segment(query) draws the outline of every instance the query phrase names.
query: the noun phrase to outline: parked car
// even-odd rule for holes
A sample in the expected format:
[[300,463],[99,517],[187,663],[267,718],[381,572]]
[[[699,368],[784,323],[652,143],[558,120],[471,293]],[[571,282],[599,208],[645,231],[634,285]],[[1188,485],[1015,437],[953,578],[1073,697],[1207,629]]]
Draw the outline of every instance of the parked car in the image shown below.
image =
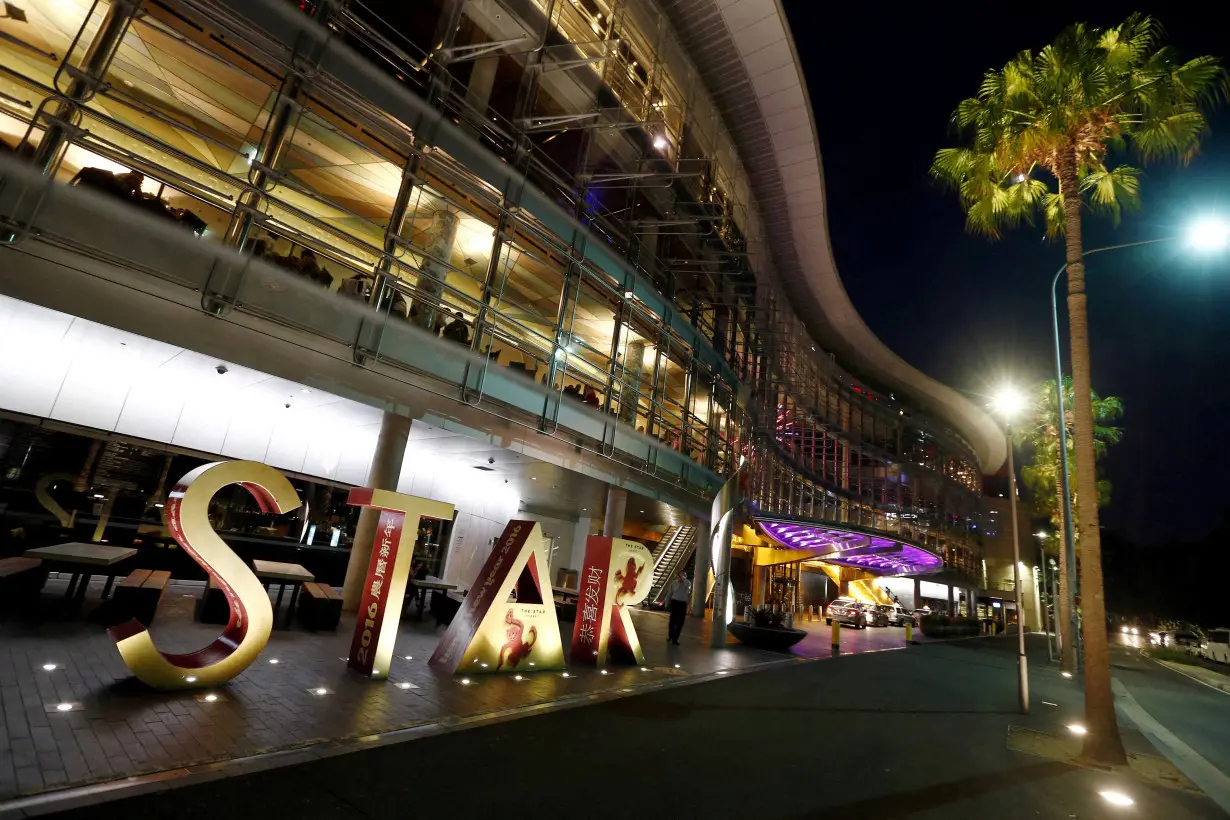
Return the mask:
[[880,605],[875,608],[886,617],[886,626],[898,626],[903,627],[908,624],[917,625],[913,614],[897,603]]
[[826,624],[830,624],[834,621],[859,628],[865,628],[869,622],[868,605],[849,597],[842,597],[833,600],[828,606],[826,613]]
[[1198,630],[1192,629],[1180,629],[1173,632],[1173,644],[1177,646],[1183,646],[1199,650],[1203,644],[1202,635]]
[[936,613],[929,608],[923,608],[921,609],[915,609],[913,612],[914,622],[916,626],[921,625],[921,619]]
[[1210,630],[1207,634],[1207,642],[1202,647],[1202,654],[1206,659],[1221,663],[1230,663],[1230,628],[1218,628]]

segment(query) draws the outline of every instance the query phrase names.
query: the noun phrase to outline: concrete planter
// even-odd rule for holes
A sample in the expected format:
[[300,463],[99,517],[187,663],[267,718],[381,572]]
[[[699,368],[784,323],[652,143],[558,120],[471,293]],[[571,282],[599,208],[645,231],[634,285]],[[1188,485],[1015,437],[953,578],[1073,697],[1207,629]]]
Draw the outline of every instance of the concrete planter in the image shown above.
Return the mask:
[[742,643],[758,648],[774,651],[785,651],[802,640],[806,635],[806,631],[788,628],[757,627],[745,623],[733,622],[728,626],[728,631]]

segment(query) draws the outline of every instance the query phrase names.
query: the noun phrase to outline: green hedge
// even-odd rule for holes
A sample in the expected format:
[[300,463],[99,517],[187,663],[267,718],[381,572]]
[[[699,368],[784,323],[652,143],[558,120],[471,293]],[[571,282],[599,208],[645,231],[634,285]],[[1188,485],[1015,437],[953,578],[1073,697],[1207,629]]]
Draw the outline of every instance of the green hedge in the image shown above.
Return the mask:
[[981,624],[977,619],[962,617],[952,617],[945,615],[931,615],[920,618],[920,627],[923,634],[928,637],[937,638],[977,635],[981,632]]

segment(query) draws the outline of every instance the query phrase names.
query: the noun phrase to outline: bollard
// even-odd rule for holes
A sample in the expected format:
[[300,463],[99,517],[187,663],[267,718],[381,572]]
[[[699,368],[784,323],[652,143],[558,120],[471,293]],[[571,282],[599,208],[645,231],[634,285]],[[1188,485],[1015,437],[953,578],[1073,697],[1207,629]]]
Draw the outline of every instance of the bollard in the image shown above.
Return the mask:
[[905,626],[905,640],[907,645],[912,644],[912,635],[913,625],[912,621],[908,621]]
[[841,626],[840,622],[834,619],[831,622],[832,635],[831,640],[831,651],[833,656],[838,656],[840,649],[840,632]]

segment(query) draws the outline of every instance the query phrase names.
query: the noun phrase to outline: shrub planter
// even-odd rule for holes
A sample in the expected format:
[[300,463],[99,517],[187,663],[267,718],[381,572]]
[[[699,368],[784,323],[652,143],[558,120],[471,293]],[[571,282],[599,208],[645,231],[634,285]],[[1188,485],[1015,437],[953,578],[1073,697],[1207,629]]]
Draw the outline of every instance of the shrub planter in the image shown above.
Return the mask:
[[948,638],[978,635],[981,631],[981,624],[977,619],[960,617],[951,617],[944,615],[923,616],[920,620],[920,627],[923,634],[930,638]]
[[728,626],[728,631],[742,643],[757,648],[775,651],[785,651],[803,639],[807,633],[802,630],[779,627],[761,627],[735,621]]

